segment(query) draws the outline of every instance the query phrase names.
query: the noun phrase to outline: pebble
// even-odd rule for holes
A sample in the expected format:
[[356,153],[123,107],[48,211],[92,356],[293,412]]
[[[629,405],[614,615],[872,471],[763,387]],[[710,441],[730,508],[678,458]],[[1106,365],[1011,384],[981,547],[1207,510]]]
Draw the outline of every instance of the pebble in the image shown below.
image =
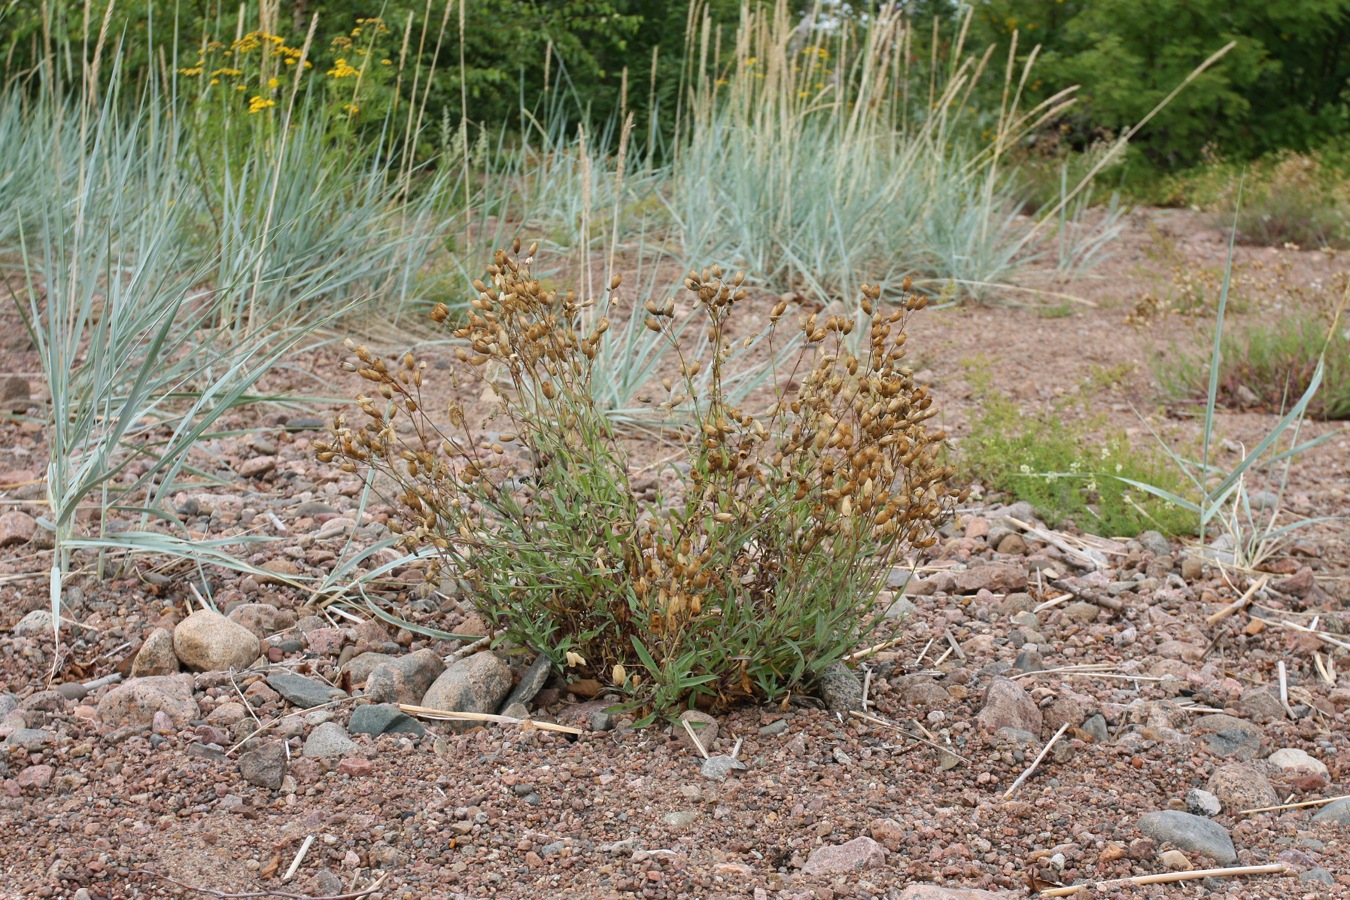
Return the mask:
[[366,684],[368,677],[375,668],[381,664],[393,661],[396,657],[387,653],[368,651],[354,656],[341,666],[341,671],[349,677],[350,682],[353,687],[360,687]]
[[1039,736],[1042,728],[1044,714],[1019,683],[1003,677],[996,677],[990,684],[983,707],[977,717],[980,726],[989,731],[996,731],[1000,728],[1009,727]]
[[174,651],[173,632],[164,628],[155,628],[144,642],[134,658],[129,676],[133,678],[176,674],[179,670],[179,661]]
[[785,733],[790,726],[786,718],[776,720],[759,728],[758,733],[762,735],[775,735]]
[[45,609],[38,609],[28,613],[13,626],[12,633],[17,636],[30,635],[50,635],[53,631],[53,619],[50,611]]
[[286,775],[287,765],[287,755],[284,743],[280,741],[268,741],[255,749],[241,755],[239,759],[240,776],[251,784],[271,790],[279,790]]
[[1193,867],[1189,859],[1185,854],[1178,850],[1167,850],[1159,855],[1159,860],[1163,867],[1170,871],[1190,871]]
[[886,849],[880,844],[868,836],[861,836],[840,845],[824,846],[812,851],[802,869],[803,874],[812,875],[844,874],[858,872],[865,869],[882,867],[885,863]]
[[704,750],[710,753],[719,731],[718,721],[712,716],[699,710],[686,710],[678,718],[672,729],[675,738],[691,752],[698,755],[699,751],[690,735],[689,730],[682,723],[687,722],[697,736]]
[[1152,553],[1157,557],[1168,555],[1171,551],[1170,544],[1166,537],[1156,530],[1150,530],[1140,533],[1136,539],[1146,550]]
[[503,704],[503,707],[518,703],[527,707],[545,685],[553,671],[552,661],[546,656],[541,654],[534,661],[511,691]]
[[175,655],[184,666],[195,671],[216,671],[241,670],[251,665],[259,657],[260,645],[258,638],[247,629],[213,610],[200,609],[174,627],[173,640]]
[[1324,778],[1329,778],[1329,771],[1327,766],[1301,749],[1293,748],[1284,748],[1274,752],[1268,759],[1271,764],[1283,771],[1297,773],[1318,775]]
[[699,772],[703,777],[716,781],[724,781],[731,772],[748,770],[748,766],[739,760],[730,756],[722,755],[708,757],[702,764]]
[[302,751],[303,756],[313,758],[324,758],[348,756],[357,752],[359,748],[341,725],[335,722],[327,722],[316,726],[304,743]]
[[11,511],[0,515],[0,546],[10,546],[28,543],[33,537],[37,529],[37,522],[33,517],[21,511]]
[[1094,714],[1086,719],[1083,723],[1082,730],[1091,737],[1094,742],[1099,743],[1106,743],[1109,739],[1109,733],[1107,723],[1104,717],[1099,714]]
[[699,818],[699,812],[692,810],[683,810],[671,812],[662,817],[662,822],[666,825],[673,828],[683,828],[691,825]]
[[916,614],[918,610],[914,603],[907,598],[902,596],[894,600],[887,608],[884,614],[884,619],[895,620],[902,620],[910,617]]
[[973,594],[983,590],[1004,594],[1025,591],[1028,585],[1027,571],[1024,565],[1011,563],[993,563],[970,568],[954,575],[956,592],[964,594]]
[[1200,581],[1204,577],[1205,561],[1197,556],[1187,555],[1182,559],[1181,566],[1181,573],[1183,580],[1189,583],[1194,583]]
[[899,894],[897,900],[1012,900],[1023,895],[1004,892],[994,892],[976,889],[956,888],[927,884],[910,884]]
[[863,691],[862,682],[846,664],[841,661],[836,661],[817,677],[816,692],[831,712],[845,712],[862,709]]
[[1227,829],[1210,819],[1174,810],[1165,810],[1145,814],[1137,822],[1138,830],[1155,841],[1169,843],[1184,851],[1189,851],[1208,857],[1223,865],[1231,865],[1237,862],[1237,854]]
[[1222,812],[1222,804],[1218,797],[1210,791],[1194,788],[1187,792],[1185,800],[1188,810],[1193,814],[1212,818]]

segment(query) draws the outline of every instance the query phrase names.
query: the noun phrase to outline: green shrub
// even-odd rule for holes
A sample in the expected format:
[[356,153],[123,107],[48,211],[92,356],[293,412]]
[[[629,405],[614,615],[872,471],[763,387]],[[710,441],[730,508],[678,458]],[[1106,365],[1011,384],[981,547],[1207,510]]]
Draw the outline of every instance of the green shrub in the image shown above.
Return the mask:
[[[685,279],[709,335],[707,356],[693,359],[678,344],[674,299],[645,301],[645,326],[670,340],[682,377],[667,380],[663,409],[689,412],[678,491],[653,498],[634,489],[622,445],[593,395],[592,377],[611,323],[594,304],[544,288],[531,276],[532,248],[526,260],[499,250],[465,324],[455,330],[458,358],[469,374],[492,378],[500,401],[486,440],[458,402],[450,403],[445,430],[433,420],[421,402],[425,366],[409,354],[392,365],[357,347],[357,373],[377,387],[380,397],[359,399],[365,423],[350,426],[339,416],[332,444],[319,448],[319,459],[354,470],[370,467],[393,478],[406,551],[438,550],[438,577],[456,577],[499,639],[544,655],[577,678],[593,678],[657,713],[694,703],[714,710],[745,699],[765,700],[812,681],[858,643],[887,570],[909,549],[928,546],[957,496],[947,486],[953,471],[937,461],[944,435],[926,426],[937,410],[904,363],[905,324],[925,299],[910,294],[893,311],[873,313],[880,289],[865,290],[862,318],[811,315],[800,322],[807,349],[791,395],[778,388],[769,410],[755,415],[731,405],[724,389],[732,309],[747,297],[742,273],[726,279],[716,266]],[[860,357],[846,349],[855,324],[868,333]],[[770,315],[769,341],[788,304],[780,300]],[[705,365],[711,375],[702,391],[696,378]]]
[[989,489],[1029,502],[1052,526],[1071,520],[1086,531],[1107,536],[1134,535],[1151,528],[1175,535],[1194,530],[1189,514],[1170,503],[1122,482],[1122,478],[1163,486],[1175,493],[1184,493],[1182,481],[1161,455],[1141,451],[1122,433],[1109,434],[1103,441],[1092,437],[1100,422],[1073,423],[1051,412],[1026,413],[1013,400],[990,389],[987,378],[977,374],[973,377],[983,405],[983,413],[973,424],[969,435],[961,444],[963,472]]

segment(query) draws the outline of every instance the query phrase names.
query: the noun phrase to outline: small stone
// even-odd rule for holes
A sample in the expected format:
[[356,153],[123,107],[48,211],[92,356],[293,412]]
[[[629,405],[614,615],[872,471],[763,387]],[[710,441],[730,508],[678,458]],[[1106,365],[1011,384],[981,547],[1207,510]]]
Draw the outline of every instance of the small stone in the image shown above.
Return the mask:
[[21,511],[11,511],[0,515],[0,547],[26,544],[32,539],[37,529],[36,519]]
[[1271,686],[1262,686],[1245,689],[1238,701],[1238,708],[1257,722],[1265,722],[1280,721],[1286,718],[1287,714],[1275,688]]
[[1240,810],[1278,805],[1280,800],[1267,777],[1256,763],[1239,762],[1221,766],[1214,771],[1208,780],[1207,789],[1215,795],[1226,808]]
[[1230,865],[1237,862],[1237,854],[1227,829],[1209,819],[1174,810],[1165,810],[1146,814],[1137,821],[1138,830],[1155,841],[1169,843],[1182,850],[1203,855],[1223,865]]
[[323,656],[331,656],[339,654],[348,639],[343,629],[330,627],[312,629],[305,634],[305,644],[312,654]]
[[280,741],[269,741],[255,749],[242,755],[239,760],[240,773],[242,778],[251,784],[271,790],[279,790],[286,775],[287,757],[285,745]]
[[47,787],[50,783],[54,775],[54,768],[49,765],[33,765],[20,772],[16,779],[20,788],[26,788],[40,790]]
[[519,703],[527,707],[546,683],[553,670],[552,662],[547,656],[540,654],[534,661],[511,691],[503,705],[508,706],[515,703]]
[[983,590],[1005,594],[1025,591],[1028,581],[1026,569],[1022,565],[1009,563],[994,563],[971,568],[954,575],[956,592],[964,594],[973,594]]
[[1350,798],[1333,801],[1326,806],[1312,817],[1314,822],[1350,825]]
[[370,673],[365,683],[365,697],[377,703],[398,703],[414,705],[420,704],[427,691],[445,669],[444,661],[434,650],[427,648],[405,656],[399,657],[390,662],[377,665]]
[[1012,667],[1021,672],[1026,673],[1043,671],[1045,667],[1044,659],[1034,644],[1027,644],[1022,648]]
[[255,575],[260,584],[286,584],[300,574],[299,566],[295,561],[282,557],[267,560],[259,566],[263,573]]
[[698,819],[699,815],[697,811],[691,810],[683,810],[669,813],[662,818],[662,822],[666,825],[673,828],[684,828],[690,826]]
[[768,724],[763,726],[758,729],[758,733],[762,735],[774,735],[781,734],[787,731],[789,727],[787,719],[778,719]]
[[354,687],[360,687],[366,684],[368,677],[375,668],[381,664],[393,661],[396,657],[387,653],[368,651],[355,656],[343,665],[341,671],[349,676],[350,684]]
[[1159,855],[1159,860],[1164,867],[1170,871],[1190,871],[1193,867],[1188,858],[1180,850],[1167,850]]
[[31,389],[27,380],[21,376],[12,374],[0,377],[0,408],[6,412],[21,413],[27,410],[31,403]]
[[843,844],[818,848],[810,854],[802,870],[803,874],[817,875],[846,874],[883,866],[885,862],[886,850],[881,844],[869,837],[861,836]]
[[711,757],[704,761],[700,769],[700,773],[703,777],[716,781],[723,781],[734,771],[748,771],[746,764],[730,756],[719,755]]
[[1204,575],[1205,561],[1198,556],[1188,555],[1182,559],[1181,568],[1182,579],[1188,583],[1194,583],[1202,580]]
[[711,753],[711,748],[718,735],[719,727],[718,722],[713,716],[698,710],[687,710],[681,714],[672,729],[677,740],[692,752],[700,753],[683,722],[687,722],[689,726],[698,737],[704,751]]
[[495,713],[510,690],[513,678],[510,668],[495,653],[483,651],[456,662],[444,670],[421,699],[421,705],[439,710],[459,712]]
[[910,884],[898,896],[897,900],[1009,900],[1022,895],[1003,892],[993,892],[975,889],[956,888],[927,884]]
[[148,725],[152,723],[156,712],[162,712],[167,715],[175,728],[185,728],[191,720],[199,717],[200,711],[193,697],[193,679],[186,675],[151,676],[134,679],[116,686],[98,701],[97,710],[100,720],[113,727]]
[[346,757],[339,762],[337,769],[338,773],[356,777],[362,777],[370,775],[375,771],[375,765],[373,761],[358,757]]
[[846,712],[862,709],[863,692],[861,680],[840,660],[832,664],[819,675],[815,688],[817,693],[831,712]]
[[309,709],[326,705],[336,697],[345,697],[345,693],[323,682],[287,671],[283,670],[270,673],[265,680],[269,686],[292,704],[303,709]]
[[1250,722],[1223,714],[1210,714],[1198,718],[1192,725],[1192,732],[1200,736],[1207,750],[1218,756],[1230,757],[1240,761],[1248,761],[1264,754],[1265,740],[1263,732]]
[[276,468],[277,460],[275,456],[257,456],[241,462],[236,468],[237,473],[243,478],[252,479],[272,471]]
[[1273,584],[1272,587],[1275,591],[1302,599],[1307,597],[1312,591],[1315,586],[1315,579],[1313,571],[1309,566],[1303,566],[1294,575]]
[[999,542],[996,548],[996,552],[1005,555],[1024,555],[1028,550],[1028,546],[1022,536],[1014,532],[1003,537]]
[[1335,875],[1324,867],[1314,867],[1298,874],[1299,881],[1306,883],[1328,885],[1334,885],[1337,883]]
[[51,635],[53,631],[53,619],[50,610],[40,609],[31,611],[13,626],[12,633],[17,636],[26,635]]
[[294,614],[288,611],[284,613],[272,604],[262,603],[241,603],[229,610],[227,617],[231,620],[246,628],[259,638],[267,637],[294,624]]
[[1144,549],[1152,553],[1157,557],[1168,555],[1171,550],[1169,540],[1156,530],[1149,530],[1138,535],[1137,539]]
[[349,756],[358,751],[358,746],[348,735],[345,729],[337,722],[327,722],[317,726],[306,740],[302,750],[303,756],[313,758],[325,758]]
[[27,751],[38,751],[55,737],[52,733],[39,729],[19,728],[9,735],[4,742],[7,746],[20,748]]
[[1083,723],[1082,730],[1096,743],[1105,744],[1109,739],[1109,733],[1107,724],[1105,718],[1099,714],[1095,714],[1086,719]]
[[871,837],[893,852],[899,850],[905,839],[906,831],[897,821],[891,818],[878,818],[871,822],[869,828]]
[[1327,766],[1304,751],[1296,748],[1285,748],[1276,751],[1267,759],[1270,763],[1283,771],[1297,773],[1318,775],[1329,780],[1329,771]]
[[1211,818],[1218,815],[1222,810],[1222,804],[1218,797],[1212,792],[1196,788],[1188,791],[1185,798],[1188,811],[1193,814]]
[[893,601],[887,608],[884,614],[884,618],[894,620],[898,619],[902,620],[914,616],[918,611],[917,607],[908,598],[901,596]]
[[1061,615],[1067,620],[1080,623],[1089,624],[1097,620],[1101,613],[1101,608],[1096,604],[1084,601],[1076,601],[1065,606]]
[[426,732],[423,725],[405,714],[397,706],[386,704],[370,704],[356,707],[353,711],[349,725],[349,731],[353,734],[361,733],[375,735],[397,733],[405,733],[421,736]]
[[988,731],[996,731],[1000,728],[1009,727],[1039,736],[1042,729],[1043,715],[1041,711],[1019,683],[1003,677],[997,677],[991,682],[984,705],[977,717],[979,724]]
[[173,643],[173,633],[168,629],[156,628],[144,642],[134,658],[130,672],[130,677],[135,678],[176,674],[179,670],[179,661],[175,653]]
[[240,670],[248,667],[258,658],[260,651],[259,639],[245,628],[213,610],[203,609],[195,612],[176,626],[173,633],[174,652],[184,666],[195,671],[217,671]]
[[606,710],[602,709],[593,711],[589,719],[589,725],[591,730],[595,732],[603,732],[613,730],[614,726],[614,716]]

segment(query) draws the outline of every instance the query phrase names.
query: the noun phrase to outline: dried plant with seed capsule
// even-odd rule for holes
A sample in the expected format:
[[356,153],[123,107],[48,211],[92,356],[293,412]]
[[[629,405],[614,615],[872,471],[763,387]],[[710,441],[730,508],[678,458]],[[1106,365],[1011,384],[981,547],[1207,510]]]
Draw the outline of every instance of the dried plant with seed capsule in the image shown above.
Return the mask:
[[[807,346],[795,370],[786,374],[764,413],[734,407],[723,391],[735,308],[751,296],[742,273],[727,275],[717,266],[689,274],[684,283],[709,330],[706,358],[685,358],[672,298],[639,304],[647,328],[666,336],[679,376],[663,380],[669,408],[686,402],[693,415],[683,434],[688,464],[681,488],[668,497],[633,491],[623,448],[589,392],[594,362],[604,350],[609,319],[581,314],[595,304],[542,287],[515,245],[512,253],[498,251],[463,324],[454,329],[461,366],[500,373],[500,415],[510,426],[489,438],[475,433],[462,408],[451,402],[441,426],[421,401],[426,366],[409,353],[392,365],[355,346],[354,371],[374,385],[378,399],[358,397],[363,423],[335,422],[333,439],[319,448],[319,459],[351,469],[373,466],[398,484],[399,529],[407,551],[436,547],[443,572],[468,587],[471,600],[499,638],[546,655],[561,669],[611,685],[653,715],[693,705],[716,710],[744,700],[768,700],[809,684],[857,644],[873,620],[873,604],[887,572],[907,551],[928,547],[957,497],[939,453],[946,436],[928,426],[937,409],[904,363],[907,319],[926,302],[907,289],[898,304],[882,303],[879,287],[865,287],[859,316],[806,316],[798,324]],[[781,302],[770,312],[770,330],[782,326],[787,306]],[[622,284],[617,274],[610,281],[611,300]]]

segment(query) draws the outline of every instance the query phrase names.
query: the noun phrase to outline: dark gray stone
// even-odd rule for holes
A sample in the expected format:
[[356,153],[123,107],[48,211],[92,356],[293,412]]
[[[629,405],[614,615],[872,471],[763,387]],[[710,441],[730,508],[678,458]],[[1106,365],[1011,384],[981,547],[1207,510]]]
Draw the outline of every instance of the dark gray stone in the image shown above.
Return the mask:
[[1140,832],[1160,843],[1169,843],[1182,850],[1197,853],[1224,865],[1237,863],[1237,854],[1228,830],[1210,819],[1174,810],[1164,810],[1146,814],[1138,820],[1137,827]]
[[334,699],[346,696],[344,692],[323,682],[287,671],[277,671],[269,674],[266,679],[269,686],[292,704],[304,710],[325,705]]
[[353,734],[361,733],[375,735],[397,733],[406,733],[420,736],[425,733],[425,729],[419,722],[403,713],[394,705],[385,704],[361,705],[353,710],[348,730]]
[[1324,823],[1333,823],[1345,825],[1350,825],[1350,799],[1341,799],[1328,804],[1313,817],[1313,821]]
[[242,755],[239,760],[240,773],[244,780],[257,786],[272,790],[279,789],[285,776],[287,767],[287,758],[285,745],[279,741],[272,741],[264,744],[256,749]]
[[1087,718],[1082,725],[1082,730],[1090,736],[1095,743],[1104,744],[1109,740],[1109,735],[1107,723],[1103,716],[1099,714],[1096,714]]
[[553,670],[552,662],[547,656],[540,654],[526,671],[517,685],[513,688],[503,704],[503,708],[519,702],[528,709],[531,702],[546,683]]
[[1171,550],[1168,540],[1160,533],[1150,529],[1138,535],[1137,539],[1144,549],[1159,557],[1169,554]]

